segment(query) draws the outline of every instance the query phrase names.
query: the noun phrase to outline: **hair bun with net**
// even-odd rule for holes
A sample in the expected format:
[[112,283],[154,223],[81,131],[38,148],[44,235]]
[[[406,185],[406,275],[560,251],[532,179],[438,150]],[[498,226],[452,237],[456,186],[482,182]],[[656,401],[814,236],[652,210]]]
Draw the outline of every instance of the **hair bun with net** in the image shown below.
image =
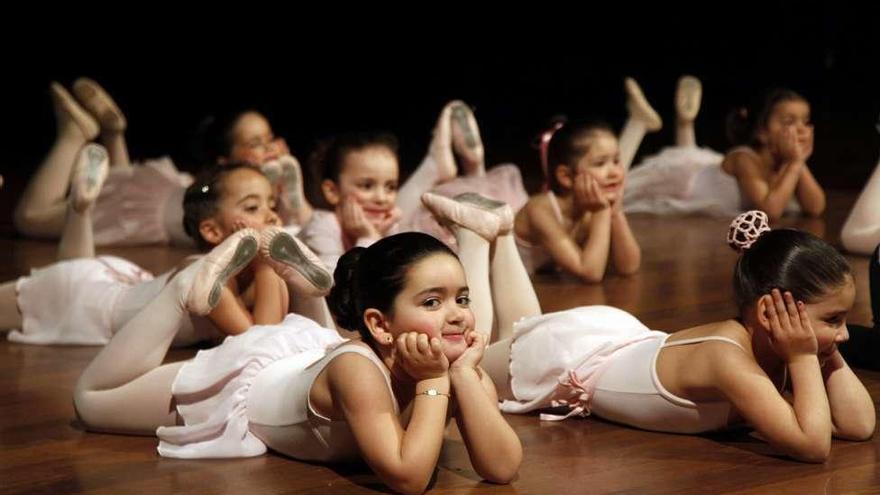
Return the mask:
[[732,221],[728,230],[727,241],[731,248],[739,252],[743,252],[751,247],[755,241],[757,241],[763,233],[771,230],[769,226],[769,218],[765,212],[758,210],[752,210],[741,214]]

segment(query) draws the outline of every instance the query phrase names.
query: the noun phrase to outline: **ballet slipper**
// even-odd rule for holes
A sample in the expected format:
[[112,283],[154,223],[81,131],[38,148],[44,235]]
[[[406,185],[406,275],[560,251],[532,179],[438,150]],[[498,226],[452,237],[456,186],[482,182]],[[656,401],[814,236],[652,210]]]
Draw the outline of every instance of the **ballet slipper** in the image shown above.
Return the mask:
[[633,79],[629,77],[625,79],[625,89],[627,96],[627,102],[626,104],[630,117],[643,123],[647,131],[652,132],[656,131],[662,128],[662,120],[655,110],[649,104],[637,82]]
[[332,274],[312,251],[302,242],[279,227],[266,227],[260,234],[260,255],[273,269],[281,278],[293,286],[298,292],[314,296],[323,296],[328,293],[333,283]]
[[109,169],[109,162],[107,150],[103,146],[93,143],[89,143],[80,150],[76,160],[71,178],[70,195],[71,204],[75,211],[81,213],[94,203],[100,193],[104,182],[107,177]]
[[110,95],[95,81],[87,78],[79,78],[73,84],[72,88],[75,96],[79,102],[100,124],[102,131],[118,132],[122,132],[126,129],[127,123],[126,118]]

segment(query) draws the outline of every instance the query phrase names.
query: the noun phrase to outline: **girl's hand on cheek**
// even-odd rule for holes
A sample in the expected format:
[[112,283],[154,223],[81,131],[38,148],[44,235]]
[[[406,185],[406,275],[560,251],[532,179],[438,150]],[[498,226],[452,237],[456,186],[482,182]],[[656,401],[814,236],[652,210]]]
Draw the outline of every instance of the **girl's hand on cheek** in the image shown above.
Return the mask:
[[346,236],[352,239],[358,239],[363,238],[376,239],[381,238],[376,229],[367,219],[362,207],[353,197],[346,196],[337,207],[337,215],[339,216],[342,229]]
[[402,211],[397,206],[391,210],[387,214],[384,219],[383,218],[377,226],[376,224],[376,230],[383,236],[387,234],[393,226],[399,222],[402,216]]
[[789,291],[782,294],[777,288],[771,291],[772,304],[768,304],[766,308],[767,317],[770,323],[770,341],[775,352],[786,362],[790,362],[799,356],[810,355],[816,355],[818,351],[818,344],[803,302],[796,302]]
[[474,330],[470,330],[465,336],[465,340],[469,347],[450,365],[450,369],[462,369],[469,368],[476,369],[481,361],[486,347],[487,341],[486,337],[482,334]]
[[425,334],[414,332],[407,332],[398,336],[395,343],[395,356],[405,371],[417,381],[441,377],[447,374],[449,367],[449,363],[442,351],[441,341],[437,337],[430,338]]

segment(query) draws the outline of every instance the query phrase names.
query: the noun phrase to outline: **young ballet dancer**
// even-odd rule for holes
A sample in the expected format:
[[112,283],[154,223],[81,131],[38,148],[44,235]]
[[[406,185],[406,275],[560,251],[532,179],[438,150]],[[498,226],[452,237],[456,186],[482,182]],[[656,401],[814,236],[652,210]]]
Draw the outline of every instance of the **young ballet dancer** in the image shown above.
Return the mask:
[[588,122],[557,124],[542,136],[541,157],[547,183],[546,190],[532,197],[516,214],[514,232],[523,260],[530,273],[551,267],[560,269],[588,283],[596,283],[602,280],[610,263],[619,274],[630,274],[637,271],[641,262],[641,252],[622,207],[627,171],[644,133],[660,129],[661,122],[633,79],[626,79],[630,116],[618,140],[610,126],[601,122]]
[[[61,85],[53,82],[50,87],[57,124],[56,139],[48,154],[27,186],[15,210],[14,219],[17,230],[28,237],[57,238],[74,223],[93,225],[93,239],[85,239],[75,252],[81,252],[93,244],[101,246],[167,243],[190,245],[191,240],[182,229],[182,200],[185,189],[192,183],[191,175],[179,171],[168,157],[133,164],[130,160],[125,135],[127,120],[117,105],[103,88],[90,79],[80,78],[73,83],[73,96]],[[206,138],[212,158],[222,162],[243,162],[267,166],[267,171],[276,181],[284,224],[295,224],[307,220],[311,207],[304,200],[299,164],[289,153],[283,140],[275,137],[267,120],[256,111],[244,111],[214,124]],[[68,195],[74,165],[81,150],[99,136],[111,169],[91,176],[99,193],[93,208],[89,212],[71,211]],[[67,221],[72,214],[81,217],[78,222]],[[85,238],[84,233],[72,238]]]
[[735,147],[723,155],[710,149],[697,147],[694,124],[702,99],[702,86],[698,79],[684,75],[679,81],[675,98],[676,118],[676,145],[647,158],[630,172],[623,201],[624,211],[629,213],[644,212],[657,214],[700,213],[719,215],[732,215],[750,208],[764,210],[774,221],[786,211],[801,211],[806,215],[817,216],[825,210],[825,195],[806,163],[813,150],[813,130],[808,102],[795,92],[782,89],[769,92],[749,109],[739,108],[728,117],[728,137]]
[[[367,246],[384,236],[403,231],[426,231],[450,243],[455,241],[445,230],[439,227],[420,202],[421,194],[430,190],[450,197],[464,191],[477,192],[515,205],[524,203],[527,197],[516,165],[499,165],[485,172],[482,144],[474,115],[462,101],[451,101],[444,107],[438,119],[427,155],[421,164],[399,188],[398,140],[391,134],[383,132],[356,132],[338,135],[321,143],[312,155],[310,162],[327,208],[316,210],[299,235],[328,267],[334,267],[339,257],[352,246]],[[456,155],[465,175],[457,176]]]
[[[176,344],[183,345],[212,336],[238,334],[255,324],[280,322],[288,311],[288,283],[294,292],[303,298],[324,295],[331,285],[330,275],[304,245],[279,228],[280,221],[274,210],[275,198],[272,186],[259,170],[249,165],[231,165],[209,169],[188,189],[183,201],[185,212],[185,228],[202,248],[207,249],[218,244],[238,230],[246,229],[257,240],[250,246],[261,254],[216,294],[215,308],[208,316],[209,324],[199,319],[182,321]],[[152,300],[181,268],[193,261],[188,258],[176,269],[155,278],[132,263],[112,255],[65,260],[35,271],[28,276],[0,285],[0,329],[21,329],[8,334],[11,341],[39,344],[104,344],[135,314]],[[80,188],[74,183],[72,198],[80,199]]]
[[210,294],[225,285],[224,278],[249,263],[246,233],[230,236],[206,257],[180,272],[147,307],[120,330],[87,368],[77,384],[74,402],[78,417],[90,430],[158,435],[160,455],[181,458],[241,457],[261,455],[269,448],[296,459],[324,463],[361,459],[394,491],[417,494],[425,490],[437,466],[448,418],[455,418],[475,471],[486,480],[504,484],[514,479],[522,458],[521,442],[499,412],[494,384],[479,365],[486,344],[485,336],[475,330],[464,272],[452,251],[439,240],[422,233],[404,233],[384,238],[367,248],[356,247],[340,258],[329,303],[340,326],[361,332],[361,341],[345,341],[334,332],[298,315],[289,315],[281,325],[255,326],[242,335],[227,338],[219,348],[200,352],[192,361],[161,364],[175,331],[171,318],[156,320],[153,315],[210,311]]
[[855,298],[851,268],[834,248],[810,234],[792,230],[770,230],[764,213],[751,211],[732,222],[728,239],[741,253],[734,272],[734,284],[740,316],[668,334],[650,330],[632,316],[620,310],[603,306],[585,307],[541,315],[538,302],[509,232],[511,211],[502,204],[465,196],[454,200],[426,194],[425,202],[443,223],[451,227],[458,239],[478,328],[492,328],[490,321],[497,314],[498,341],[487,347],[482,366],[495,380],[504,412],[521,413],[560,406],[563,414],[545,416],[548,420],[590,414],[637,428],[676,433],[701,433],[747,423],[779,451],[801,461],[822,462],[829,456],[832,437],[862,441],[873,436],[876,417],[871,397],[841,355],[837,347],[848,339],[846,318]]

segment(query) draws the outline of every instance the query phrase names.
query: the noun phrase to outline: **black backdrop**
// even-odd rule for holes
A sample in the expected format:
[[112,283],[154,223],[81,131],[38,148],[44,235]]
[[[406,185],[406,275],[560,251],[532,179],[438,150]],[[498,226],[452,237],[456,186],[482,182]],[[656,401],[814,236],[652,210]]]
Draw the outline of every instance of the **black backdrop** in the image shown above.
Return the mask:
[[170,154],[182,169],[195,170],[188,146],[199,120],[215,112],[249,105],[264,112],[298,157],[304,158],[319,137],[343,130],[375,128],[389,129],[399,136],[404,174],[417,164],[425,150],[436,115],[446,100],[460,97],[474,106],[484,136],[488,163],[513,162],[520,165],[530,187],[538,181],[537,156],[529,142],[553,114],[598,115],[619,128],[625,117],[622,77],[634,76],[666,122],[663,131],[648,136],[639,154],[653,153],[673,140],[674,117],[672,100],[677,78],[685,72],[701,78],[704,89],[703,106],[697,122],[698,143],[723,152],[726,147],[723,124],[727,111],[770,86],[787,86],[803,93],[812,102],[817,144],[811,167],[826,187],[859,189],[876,163],[880,144],[875,126],[880,112],[880,39],[877,14],[833,2],[801,8],[800,3],[782,2],[759,7],[737,7],[735,13],[689,11],[687,15],[628,22],[624,12],[613,17],[574,10],[568,20],[562,6],[551,12],[551,19],[566,19],[565,25],[548,29],[547,20],[509,23],[498,18],[483,25],[424,25],[419,17],[397,21],[405,27],[393,30],[366,23],[356,30],[331,23],[307,34],[300,29],[314,21],[303,17],[286,31],[275,28],[271,36],[257,29],[224,29],[179,35],[163,24],[92,31],[89,36],[66,35],[36,43],[23,36],[5,35],[4,80],[7,143],[1,171],[8,183],[0,195],[0,224],[7,226],[14,201],[53,140],[55,126],[47,89],[52,79],[68,85],[81,74],[96,79],[112,93],[129,118],[128,142],[134,159]]

